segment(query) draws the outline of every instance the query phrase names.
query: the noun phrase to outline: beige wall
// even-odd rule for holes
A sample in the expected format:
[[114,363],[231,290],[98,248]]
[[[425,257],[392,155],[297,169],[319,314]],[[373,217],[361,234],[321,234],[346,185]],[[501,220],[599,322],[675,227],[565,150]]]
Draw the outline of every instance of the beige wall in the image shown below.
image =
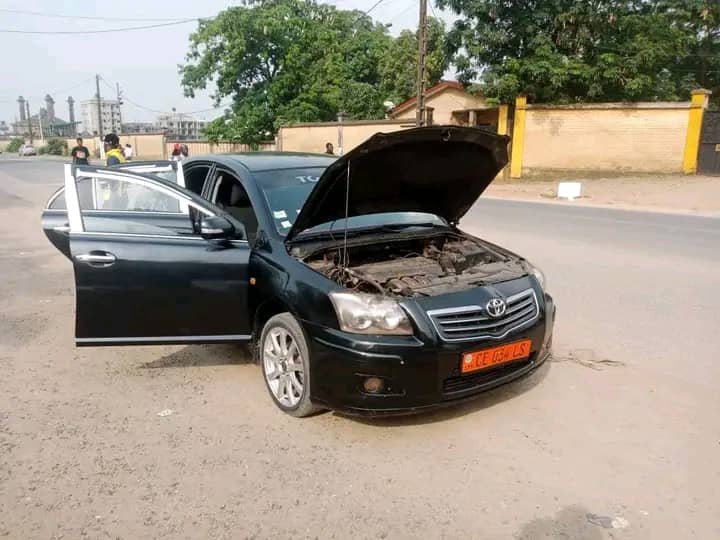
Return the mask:
[[[119,135],[120,143],[123,146],[128,143],[132,145],[134,151],[133,155],[133,159],[138,160],[146,159],[150,160],[155,159],[162,159],[166,157],[163,152],[165,147],[163,134],[139,134]],[[99,147],[99,139],[95,137],[87,137],[83,139],[83,143],[93,155]],[[76,145],[75,138],[67,138],[68,149],[72,149]]]
[[[433,115],[433,124],[453,124],[457,122],[452,115],[453,111],[484,108],[486,105],[484,98],[472,95],[466,92],[453,88],[449,88],[426,98],[426,106],[434,108]],[[398,119],[414,121],[416,116],[416,108],[413,107],[394,116],[394,118]]]
[[[326,142],[330,142],[334,145],[336,154],[339,150],[339,125],[335,123],[317,123],[313,124],[302,124],[291,126],[283,126],[280,130],[278,136],[278,150],[318,153],[324,153]],[[360,122],[350,122],[342,124],[343,153],[346,153],[375,134],[381,132],[391,132],[414,127],[414,122],[390,120],[392,121]]]
[[665,172],[682,172],[682,160],[688,121],[689,104],[685,103],[627,105],[611,104],[576,107],[550,107],[528,106],[527,110],[522,168],[528,170],[537,169],[593,170]]

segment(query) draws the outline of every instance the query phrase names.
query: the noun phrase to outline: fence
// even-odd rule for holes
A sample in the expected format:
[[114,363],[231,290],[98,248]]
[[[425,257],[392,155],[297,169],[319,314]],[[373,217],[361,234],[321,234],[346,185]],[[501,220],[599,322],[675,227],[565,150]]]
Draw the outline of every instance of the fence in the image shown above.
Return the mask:
[[263,142],[255,149],[248,145],[234,142],[222,141],[215,143],[207,141],[175,141],[167,140],[165,143],[165,157],[169,157],[172,153],[175,144],[183,144],[187,145],[190,156],[209,154],[228,153],[249,152],[254,150],[263,151],[275,151],[275,143],[272,141]]

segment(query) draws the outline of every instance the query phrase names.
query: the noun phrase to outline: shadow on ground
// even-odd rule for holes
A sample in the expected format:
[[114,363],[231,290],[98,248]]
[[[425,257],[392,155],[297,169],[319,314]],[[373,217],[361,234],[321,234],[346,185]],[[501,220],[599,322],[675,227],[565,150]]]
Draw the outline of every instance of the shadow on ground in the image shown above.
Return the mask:
[[148,369],[214,366],[232,364],[246,364],[253,363],[249,345],[245,344],[219,344],[215,345],[192,345],[152,361],[143,364],[141,368]]
[[573,505],[562,509],[553,517],[535,519],[525,524],[515,536],[516,540],[536,540],[557,539],[580,540],[602,540],[606,537],[601,528],[589,522],[587,517],[589,513],[588,510],[578,505]]

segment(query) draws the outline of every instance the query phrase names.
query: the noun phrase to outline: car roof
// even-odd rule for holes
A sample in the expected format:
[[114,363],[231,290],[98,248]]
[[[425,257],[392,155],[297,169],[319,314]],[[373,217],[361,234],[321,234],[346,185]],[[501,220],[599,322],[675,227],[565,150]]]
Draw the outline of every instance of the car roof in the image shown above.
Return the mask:
[[207,160],[225,164],[230,166],[239,165],[252,172],[258,172],[282,169],[326,167],[336,160],[337,156],[319,154],[292,152],[248,152],[246,153],[224,154],[217,154],[195,157],[191,160]]

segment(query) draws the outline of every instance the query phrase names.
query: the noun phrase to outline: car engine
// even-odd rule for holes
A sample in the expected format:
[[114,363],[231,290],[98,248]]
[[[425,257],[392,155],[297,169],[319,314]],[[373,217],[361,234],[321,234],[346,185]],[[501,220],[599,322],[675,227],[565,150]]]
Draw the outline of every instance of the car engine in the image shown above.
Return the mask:
[[476,240],[453,234],[423,239],[348,247],[344,265],[342,247],[318,251],[303,259],[310,267],[349,289],[364,292],[403,297],[431,296],[463,290],[475,286],[514,279],[528,274],[521,260],[496,251]]

